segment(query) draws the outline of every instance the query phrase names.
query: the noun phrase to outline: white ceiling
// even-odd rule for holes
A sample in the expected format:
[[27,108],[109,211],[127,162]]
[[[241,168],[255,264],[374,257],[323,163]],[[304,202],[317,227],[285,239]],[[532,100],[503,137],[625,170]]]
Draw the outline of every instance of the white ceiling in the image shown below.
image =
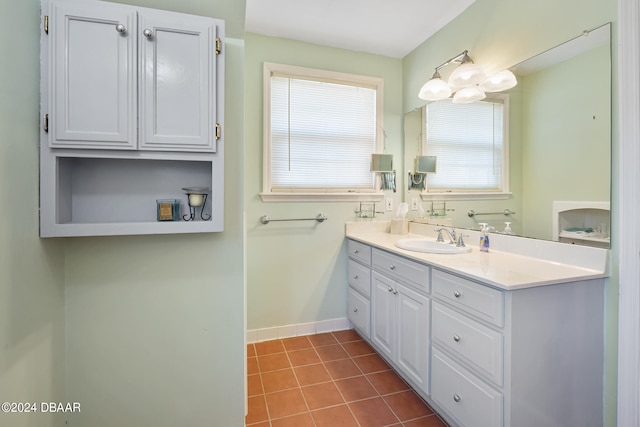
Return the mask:
[[246,0],[246,10],[245,31],[260,34],[296,40],[328,46],[383,55],[401,59],[471,5],[476,0]]

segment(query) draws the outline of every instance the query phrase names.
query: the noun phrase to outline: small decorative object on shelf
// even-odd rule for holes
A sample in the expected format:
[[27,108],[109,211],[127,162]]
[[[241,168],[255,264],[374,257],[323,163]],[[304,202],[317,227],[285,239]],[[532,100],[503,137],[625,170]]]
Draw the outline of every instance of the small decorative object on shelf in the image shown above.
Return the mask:
[[157,199],[157,221],[176,221],[180,220],[180,199]]
[[196,208],[199,207],[201,208],[200,217],[204,222],[211,219],[210,215],[205,214],[205,208],[208,195],[209,187],[186,187],[182,188],[186,193],[188,197],[189,213],[183,216],[184,221],[190,221],[195,220],[196,216]]

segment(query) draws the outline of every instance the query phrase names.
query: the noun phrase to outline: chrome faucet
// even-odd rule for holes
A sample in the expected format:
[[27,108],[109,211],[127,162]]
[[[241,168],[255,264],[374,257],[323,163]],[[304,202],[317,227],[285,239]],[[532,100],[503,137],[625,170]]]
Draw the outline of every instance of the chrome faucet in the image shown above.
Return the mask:
[[443,235],[442,237],[442,232],[444,231],[449,235],[450,239],[450,240],[449,244],[456,244],[456,234],[455,229],[447,230],[449,229],[444,228],[440,228],[435,230],[438,234],[436,241],[439,242],[444,242]]

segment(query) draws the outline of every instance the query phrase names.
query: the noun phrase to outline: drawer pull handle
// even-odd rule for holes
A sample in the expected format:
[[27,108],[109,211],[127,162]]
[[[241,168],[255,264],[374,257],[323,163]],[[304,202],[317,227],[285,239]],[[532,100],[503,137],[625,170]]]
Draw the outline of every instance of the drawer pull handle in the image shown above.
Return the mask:
[[461,398],[458,394],[454,394],[453,396],[453,400],[456,402],[460,402]]
[[453,335],[453,339],[455,342],[459,342],[461,339],[461,337],[459,335],[455,334]]
[[462,295],[461,294],[460,292],[456,290],[455,292],[454,290],[454,295],[457,299],[458,298]]
[[393,270],[395,270],[396,266],[392,264],[391,266],[390,264],[390,269]]

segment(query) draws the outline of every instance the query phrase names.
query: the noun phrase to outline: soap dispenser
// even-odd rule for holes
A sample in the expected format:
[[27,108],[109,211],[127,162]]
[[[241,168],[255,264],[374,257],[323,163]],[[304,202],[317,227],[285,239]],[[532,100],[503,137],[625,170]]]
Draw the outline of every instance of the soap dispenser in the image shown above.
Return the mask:
[[481,234],[479,246],[481,252],[489,252],[489,245],[490,247],[488,232],[489,232],[488,225],[487,223],[480,223],[481,229]]

